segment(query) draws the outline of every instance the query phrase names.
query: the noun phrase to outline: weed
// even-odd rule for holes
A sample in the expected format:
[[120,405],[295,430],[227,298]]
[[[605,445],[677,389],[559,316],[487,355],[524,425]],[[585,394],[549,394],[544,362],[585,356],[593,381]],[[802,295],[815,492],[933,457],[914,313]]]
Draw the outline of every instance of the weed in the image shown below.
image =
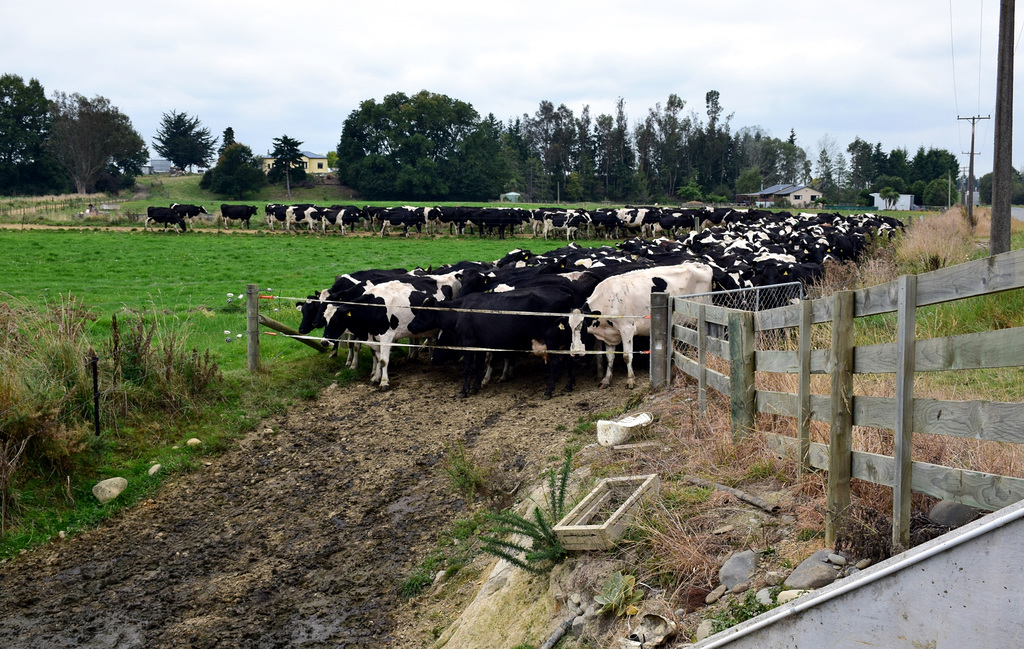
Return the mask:
[[449,478],[453,490],[462,495],[471,503],[475,501],[477,494],[486,492],[490,471],[486,468],[480,466],[468,456],[464,444],[460,441],[453,447],[447,447],[443,466],[443,470]]
[[757,616],[777,606],[776,601],[778,593],[783,589],[780,585],[770,589],[771,604],[763,604],[757,600],[755,592],[749,589],[743,598],[734,598],[729,601],[725,609],[719,612],[711,618],[713,620],[712,633],[717,633]]
[[618,617],[625,615],[635,615],[639,613],[637,605],[643,598],[643,593],[635,590],[636,578],[632,575],[625,575],[620,571],[615,571],[604,583],[601,588],[601,592],[594,597],[595,601],[602,605],[600,613],[613,612]]
[[567,450],[561,469],[556,473],[554,469],[549,470],[546,509],[535,503],[532,514],[533,520],[509,511],[487,514],[486,518],[493,526],[490,535],[481,537],[483,551],[508,561],[514,565],[534,574],[544,574],[568,555],[553,530],[553,526],[564,516],[566,509],[566,496],[572,465],[573,453]]

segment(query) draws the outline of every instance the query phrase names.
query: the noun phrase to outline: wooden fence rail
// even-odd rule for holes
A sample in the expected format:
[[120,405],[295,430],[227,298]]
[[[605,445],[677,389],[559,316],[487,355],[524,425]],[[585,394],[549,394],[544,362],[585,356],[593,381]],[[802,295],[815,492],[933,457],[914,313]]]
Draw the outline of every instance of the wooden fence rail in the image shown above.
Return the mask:
[[[802,470],[828,469],[827,542],[833,543],[841,520],[850,503],[849,478],[857,478],[893,488],[893,543],[909,548],[910,494],[914,491],[994,511],[1024,498],[1024,479],[944,467],[910,460],[914,432],[1000,442],[1024,443],[1024,403],[937,400],[913,397],[914,373],[1024,366],[1024,327],[920,340],[916,339],[916,311],[921,307],[1024,287],[1024,249],[855,291],[838,292],[833,296],[754,313],[700,303],[679,297],[669,299],[669,309],[699,326],[670,325],[670,343],[683,343],[696,350],[696,359],[669,344],[673,365],[698,380],[701,406],[708,386],[730,397],[734,438],[752,431],[755,412],[767,412],[796,419],[796,437],[768,434],[774,448],[797,459]],[[897,313],[896,342],[854,347],[854,319],[887,313]],[[851,450],[853,425],[894,431],[894,457]],[[895,374],[896,397],[858,396],[852,392],[854,374]],[[754,389],[756,371],[798,375],[797,394]],[[784,335],[796,331],[796,351],[756,350],[753,341],[771,331]],[[831,348],[811,349],[811,327],[831,322]],[[810,421],[830,423],[829,445],[809,442]],[[827,374],[831,379],[829,396],[810,393],[810,375]],[[729,375],[708,369],[705,360],[707,353],[729,362]],[[726,339],[708,336],[706,322],[727,326]]]

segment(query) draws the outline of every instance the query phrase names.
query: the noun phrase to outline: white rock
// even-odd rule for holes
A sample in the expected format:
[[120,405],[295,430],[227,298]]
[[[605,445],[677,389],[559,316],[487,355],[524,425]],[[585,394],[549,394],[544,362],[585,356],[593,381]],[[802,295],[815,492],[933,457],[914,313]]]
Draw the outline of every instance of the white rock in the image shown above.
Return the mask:
[[710,636],[713,626],[713,620],[703,620],[697,629],[696,635],[696,639],[698,642],[705,639]]
[[199,445],[203,442],[197,438],[190,438],[186,443],[187,446],[194,446]]
[[163,465],[158,464],[154,464],[148,471],[148,475],[152,476],[159,472],[161,470],[162,466]]
[[96,484],[92,489],[92,493],[100,503],[106,503],[120,495],[128,485],[128,481],[121,477],[117,477],[104,480]]
[[834,564],[840,566],[844,566],[847,562],[846,558],[841,555],[833,553],[828,555],[828,560]]
[[769,606],[772,602],[770,590],[766,588],[758,590],[755,596],[757,601],[764,606]]
[[809,590],[801,589],[796,589],[792,590],[781,591],[777,597],[777,601],[780,605],[797,598],[809,592]]

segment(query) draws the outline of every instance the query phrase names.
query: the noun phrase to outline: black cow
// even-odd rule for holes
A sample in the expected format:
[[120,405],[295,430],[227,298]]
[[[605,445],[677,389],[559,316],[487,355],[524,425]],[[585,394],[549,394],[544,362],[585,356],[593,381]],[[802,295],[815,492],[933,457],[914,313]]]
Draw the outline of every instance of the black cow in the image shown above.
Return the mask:
[[[408,326],[408,331],[415,334],[439,329],[452,335],[457,346],[477,349],[463,350],[464,366],[464,385],[458,396],[462,398],[479,391],[483,381],[487,349],[505,349],[542,354],[548,362],[548,352],[568,350],[571,339],[563,317],[556,315],[521,315],[521,313],[548,314],[569,313],[575,300],[573,291],[555,286],[546,286],[501,293],[474,293],[458,299],[437,302],[432,299],[424,300],[420,306],[433,308],[413,308],[415,316]],[[556,353],[549,364],[549,376],[544,398],[550,398],[564,366],[569,365],[569,380],[565,388],[568,392],[574,387],[575,378],[572,366],[565,355]],[[495,359],[502,356],[495,352]]]
[[174,209],[167,207],[154,207],[152,206],[147,208],[147,216],[144,224],[145,229],[150,229],[150,223],[160,223],[164,224],[164,230],[166,231],[168,224],[179,226],[183,233],[187,229],[184,217],[180,216]]
[[232,219],[236,219],[240,221],[244,221],[246,229],[250,229],[250,219],[258,213],[258,207],[250,205],[236,205],[222,204],[220,208],[225,227],[228,227]]

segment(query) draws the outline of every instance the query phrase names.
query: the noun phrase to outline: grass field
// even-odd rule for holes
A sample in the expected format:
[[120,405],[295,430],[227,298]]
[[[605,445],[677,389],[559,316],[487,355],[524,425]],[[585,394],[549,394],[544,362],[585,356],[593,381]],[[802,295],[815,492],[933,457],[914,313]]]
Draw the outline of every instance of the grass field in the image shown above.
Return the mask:
[[[0,230],[0,274],[3,278],[0,290],[31,303],[54,301],[71,294],[96,312],[94,334],[106,336],[112,315],[124,313],[151,315],[164,325],[188,329],[190,344],[201,350],[209,348],[225,372],[246,367],[245,340],[234,337],[245,330],[245,284],[253,283],[279,297],[300,298],[332,284],[336,275],[367,268],[425,268],[468,259],[491,261],[520,246],[539,254],[565,244],[563,240],[448,238],[433,240],[397,237],[324,237],[258,234],[250,236],[195,232],[184,235],[81,229],[50,229],[42,230]],[[311,350],[286,339],[266,336],[261,340],[264,359],[310,355]],[[293,299],[261,300],[261,311],[283,323],[299,323]]]

